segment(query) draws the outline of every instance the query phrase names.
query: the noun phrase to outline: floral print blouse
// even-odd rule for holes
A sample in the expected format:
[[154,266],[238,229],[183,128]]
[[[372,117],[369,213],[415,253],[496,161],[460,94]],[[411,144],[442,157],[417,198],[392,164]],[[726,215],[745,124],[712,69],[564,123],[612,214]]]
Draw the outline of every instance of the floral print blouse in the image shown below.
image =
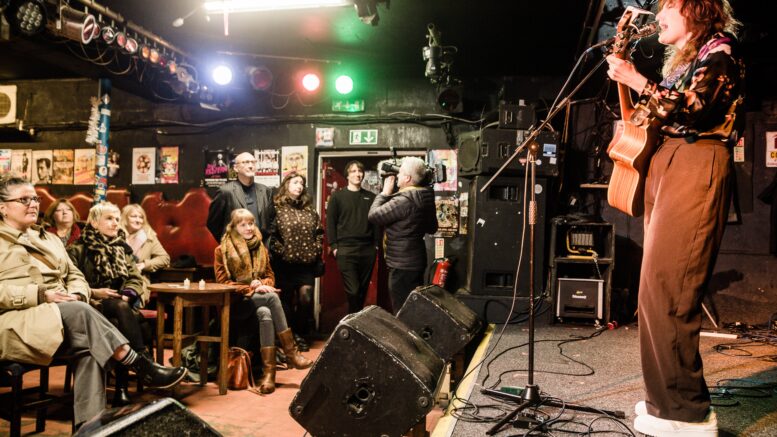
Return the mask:
[[314,262],[321,256],[322,250],[323,230],[319,216],[313,207],[299,208],[289,204],[276,205],[276,214],[274,230],[270,245],[270,249],[274,256],[278,256],[287,263],[294,263],[305,264]]
[[743,95],[745,67],[736,50],[736,38],[726,33],[716,33],[699,51],[696,59],[673,82],[669,77],[660,84],[649,81],[642,92],[638,103],[643,106],[662,123],[662,133],[672,137],[710,138],[724,140],[728,140],[733,130],[738,106],[740,109]]

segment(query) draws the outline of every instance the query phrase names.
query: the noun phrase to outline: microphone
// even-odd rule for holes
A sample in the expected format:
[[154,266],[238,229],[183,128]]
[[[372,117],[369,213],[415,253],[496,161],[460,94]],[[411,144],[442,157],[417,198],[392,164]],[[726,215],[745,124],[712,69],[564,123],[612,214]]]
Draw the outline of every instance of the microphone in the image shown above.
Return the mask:
[[[629,39],[634,40],[643,38],[651,36],[658,32],[659,28],[657,21],[655,21],[644,25],[640,27],[635,30],[633,28],[629,28],[626,32],[633,32]],[[594,45],[590,48],[595,48],[605,46],[609,46],[615,43],[617,37],[611,37]]]

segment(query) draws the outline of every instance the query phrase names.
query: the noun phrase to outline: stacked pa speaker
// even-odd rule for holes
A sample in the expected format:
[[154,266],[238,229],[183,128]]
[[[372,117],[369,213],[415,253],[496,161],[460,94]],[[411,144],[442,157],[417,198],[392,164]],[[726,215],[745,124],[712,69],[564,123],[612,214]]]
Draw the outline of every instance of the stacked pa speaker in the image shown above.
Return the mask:
[[435,286],[417,288],[411,294],[396,317],[376,306],[368,307],[341,320],[316,361],[307,374],[289,408],[291,415],[312,435],[319,437],[377,436],[399,437],[416,424],[422,421],[434,405],[434,401],[442,379],[445,361],[462,348],[479,332],[480,322],[471,310],[444,290]]

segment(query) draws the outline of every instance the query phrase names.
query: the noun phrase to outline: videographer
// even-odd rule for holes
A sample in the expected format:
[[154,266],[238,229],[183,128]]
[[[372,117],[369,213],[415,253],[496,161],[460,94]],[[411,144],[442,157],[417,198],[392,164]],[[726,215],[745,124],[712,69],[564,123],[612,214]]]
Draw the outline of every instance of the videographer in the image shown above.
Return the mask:
[[[385,248],[386,263],[389,268],[389,290],[392,303],[393,313],[397,313],[412,290],[423,283],[423,275],[427,264],[426,249],[423,238],[425,234],[435,233],[438,227],[435,209],[433,188],[422,182],[428,180],[427,167],[422,159],[415,157],[404,157],[396,175],[385,176],[382,193],[377,195],[368,213],[369,222],[385,228],[386,235]],[[394,194],[395,183],[400,189]]]

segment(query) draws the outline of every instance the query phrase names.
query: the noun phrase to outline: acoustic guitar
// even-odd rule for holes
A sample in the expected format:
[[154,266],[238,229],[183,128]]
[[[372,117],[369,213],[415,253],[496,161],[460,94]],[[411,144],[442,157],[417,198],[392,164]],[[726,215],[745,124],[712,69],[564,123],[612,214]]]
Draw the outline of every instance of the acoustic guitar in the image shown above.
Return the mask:
[[[608,147],[607,152],[614,164],[608,187],[608,203],[613,207],[631,216],[638,217],[644,213],[644,196],[645,180],[651,158],[657,147],[659,136],[659,124],[644,107],[635,107],[631,99],[630,89],[625,85],[618,83],[619,102],[622,120],[616,122],[613,137]],[[619,21],[613,47],[613,54],[623,59],[627,56],[630,39],[635,33],[629,30],[634,28],[633,22],[642,11],[628,8]]]

